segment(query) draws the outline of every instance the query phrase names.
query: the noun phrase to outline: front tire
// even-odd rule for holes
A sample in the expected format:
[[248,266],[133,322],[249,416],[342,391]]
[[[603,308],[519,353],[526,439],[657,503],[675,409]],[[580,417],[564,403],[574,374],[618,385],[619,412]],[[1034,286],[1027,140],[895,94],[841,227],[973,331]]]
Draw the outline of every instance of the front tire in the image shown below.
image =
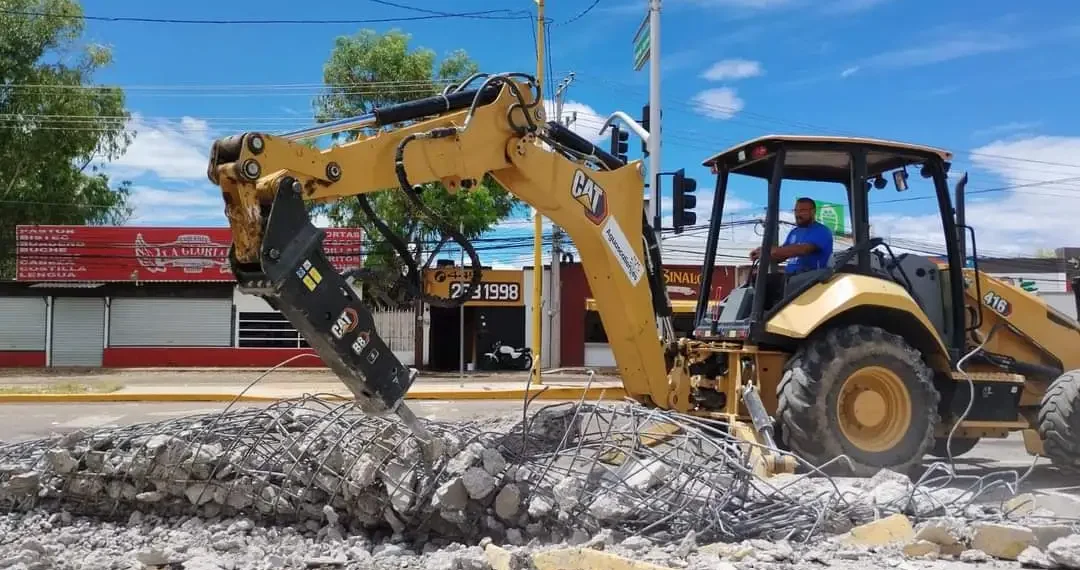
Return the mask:
[[779,387],[777,415],[781,424],[782,442],[791,450],[813,465],[819,466],[841,455],[846,455],[851,463],[840,460],[832,464],[857,476],[869,476],[884,468],[906,473],[919,462],[933,445],[935,429],[939,421],[937,408],[940,397],[933,384],[933,373],[920,354],[901,337],[872,326],[850,325],[829,330],[823,335],[808,341],[789,359]]
[[1068,473],[1080,474],[1080,370],[1072,370],[1060,375],[1048,388],[1041,402],[1038,417],[1038,432],[1043,441],[1044,453],[1055,467]]

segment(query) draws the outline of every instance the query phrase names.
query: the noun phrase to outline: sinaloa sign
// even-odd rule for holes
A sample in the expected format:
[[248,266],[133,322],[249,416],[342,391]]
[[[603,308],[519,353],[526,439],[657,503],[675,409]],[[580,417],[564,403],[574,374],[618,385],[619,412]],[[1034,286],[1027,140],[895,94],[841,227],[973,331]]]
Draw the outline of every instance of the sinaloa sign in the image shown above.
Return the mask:
[[816,218],[818,222],[829,228],[834,235],[845,235],[845,222],[846,218],[844,205],[837,203],[815,201],[816,209]]

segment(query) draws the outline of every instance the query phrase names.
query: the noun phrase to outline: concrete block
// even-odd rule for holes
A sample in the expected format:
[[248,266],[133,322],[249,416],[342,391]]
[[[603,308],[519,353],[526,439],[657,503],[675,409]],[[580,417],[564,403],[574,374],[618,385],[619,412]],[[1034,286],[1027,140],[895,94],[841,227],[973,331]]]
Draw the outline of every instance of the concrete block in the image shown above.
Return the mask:
[[585,548],[572,548],[533,553],[532,562],[536,570],[674,570],[669,567],[657,565],[652,563],[625,558],[606,551],[602,551]]
[[868,546],[880,546],[898,542],[907,543],[915,537],[914,529],[909,519],[901,514],[896,514],[859,526],[851,530],[845,540],[849,544]]
[[1034,545],[1036,540],[1033,532],[1028,528],[1016,525],[985,523],[978,523],[973,526],[974,531],[971,542],[972,548],[982,551],[989,555],[999,559],[1016,560],[1020,553],[1030,546]]
[[909,557],[921,557],[933,554],[934,555],[940,554],[941,546],[933,542],[925,540],[914,540],[916,541],[906,544],[903,548],[903,553]]

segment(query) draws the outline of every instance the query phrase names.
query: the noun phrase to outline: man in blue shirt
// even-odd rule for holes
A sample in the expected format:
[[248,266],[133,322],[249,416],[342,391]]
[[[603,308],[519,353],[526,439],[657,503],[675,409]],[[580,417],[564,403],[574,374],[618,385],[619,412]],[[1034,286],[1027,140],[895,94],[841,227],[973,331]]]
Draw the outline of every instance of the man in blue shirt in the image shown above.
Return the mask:
[[[785,270],[788,275],[800,272],[826,267],[833,251],[833,238],[831,230],[826,226],[816,221],[816,205],[812,199],[805,197],[797,199],[794,211],[796,226],[788,234],[782,246],[771,249],[771,258],[777,262],[787,260]],[[760,248],[756,248],[749,253],[752,260],[757,260],[760,254]]]

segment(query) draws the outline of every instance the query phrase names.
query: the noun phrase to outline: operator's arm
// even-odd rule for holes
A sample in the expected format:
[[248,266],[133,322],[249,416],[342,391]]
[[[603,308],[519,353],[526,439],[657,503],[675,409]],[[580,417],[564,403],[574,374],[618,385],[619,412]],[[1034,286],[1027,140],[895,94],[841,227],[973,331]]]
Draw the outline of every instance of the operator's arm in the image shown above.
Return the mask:
[[831,244],[832,236],[823,226],[813,225],[809,229],[802,237],[805,241],[796,243],[786,243],[791,241],[793,233],[790,233],[784,245],[775,248],[771,250],[770,254],[774,261],[783,261],[793,257],[810,254],[819,251],[828,250]]

